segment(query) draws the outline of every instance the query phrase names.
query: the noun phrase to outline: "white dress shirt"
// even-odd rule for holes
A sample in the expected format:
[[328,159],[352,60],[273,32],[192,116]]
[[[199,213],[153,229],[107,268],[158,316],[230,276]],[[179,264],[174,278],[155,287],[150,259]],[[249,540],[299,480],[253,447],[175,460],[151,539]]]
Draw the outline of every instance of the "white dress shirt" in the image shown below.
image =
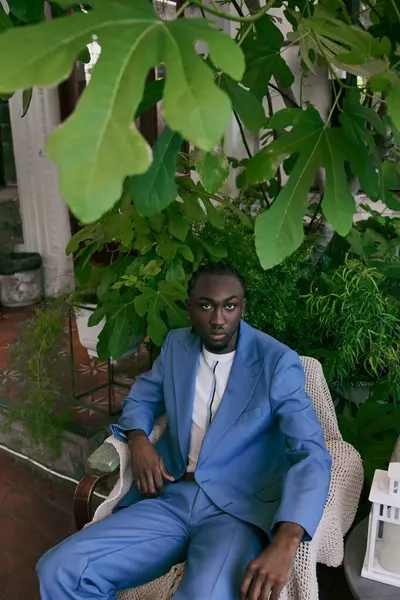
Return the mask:
[[217,411],[220,404],[228,382],[235,354],[235,351],[227,354],[214,354],[203,348],[199,361],[199,365],[196,379],[194,404],[193,408],[191,430],[191,437],[188,461],[187,472],[194,472],[196,468],[203,439]]

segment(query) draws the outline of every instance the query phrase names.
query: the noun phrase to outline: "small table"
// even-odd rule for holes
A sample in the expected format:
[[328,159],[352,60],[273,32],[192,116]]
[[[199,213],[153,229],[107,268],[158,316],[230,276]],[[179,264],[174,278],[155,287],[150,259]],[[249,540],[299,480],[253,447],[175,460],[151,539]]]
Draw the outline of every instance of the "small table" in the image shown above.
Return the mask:
[[344,562],[344,568],[346,579],[352,594],[357,600],[399,600],[400,596],[400,588],[366,579],[361,577],[361,572],[365,556],[368,530],[368,519],[365,519],[356,526],[348,538],[345,549]]

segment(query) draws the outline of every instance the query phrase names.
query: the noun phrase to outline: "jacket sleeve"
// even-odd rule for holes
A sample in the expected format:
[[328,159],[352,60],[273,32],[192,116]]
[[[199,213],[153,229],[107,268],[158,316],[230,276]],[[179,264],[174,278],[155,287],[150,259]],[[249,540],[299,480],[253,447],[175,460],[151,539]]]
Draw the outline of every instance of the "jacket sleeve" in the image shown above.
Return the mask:
[[170,333],[166,339],[162,347],[161,352],[149,372],[139,376],[133,385],[127,397],[123,402],[122,409],[122,414],[117,425],[112,425],[111,430],[114,436],[123,441],[127,440],[125,432],[135,429],[142,429],[148,437],[153,429],[154,419],[165,412],[165,406],[163,392],[163,381],[165,360],[170,338]]
[[325,446],[323,431],[313,407],[310,397],[305,393],[305,376],[299,356],[293,350],[287,350],[278,360],[271,380],[270,397],[273,413],[278,421],[280,429],[286,440],[289,469],[283,487],[280,505],[273,523],[272,532],[280,522],[297,523],[305,529],[304,541],[310,540],[314,534],[322,516],[329,490],[332,458]]

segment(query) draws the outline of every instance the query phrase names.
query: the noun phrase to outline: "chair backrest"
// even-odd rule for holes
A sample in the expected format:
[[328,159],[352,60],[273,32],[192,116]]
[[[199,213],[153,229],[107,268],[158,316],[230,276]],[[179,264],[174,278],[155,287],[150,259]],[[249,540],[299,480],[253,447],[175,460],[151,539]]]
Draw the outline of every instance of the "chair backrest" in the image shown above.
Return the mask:
[[339,428],[335,410],[333,402],[323,371],[321,364],[314,358],[302,356],[301,361],[304,369],[306,382],[305,388],[313,403],[314,408],[322,426],[326,441],[338,439],[341,440],[342,438]]

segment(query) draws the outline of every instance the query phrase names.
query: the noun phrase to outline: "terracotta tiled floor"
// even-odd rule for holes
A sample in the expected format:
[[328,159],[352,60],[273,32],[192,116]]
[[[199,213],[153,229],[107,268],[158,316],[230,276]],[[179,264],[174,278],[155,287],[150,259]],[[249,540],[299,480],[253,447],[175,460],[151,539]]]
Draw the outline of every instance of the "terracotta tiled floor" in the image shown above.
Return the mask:
[[[13,370],[10,361],[12,346],[25,324],[32,314],[34,308],[12,309],[3,308],[3,312],[0,316],[0,404],[11,405],[14,397],[18,394],[18,382],[22,376],[20,372]],[[108,382],[108,365],[95,358],[90,358],[80,343],[75,322],[73,320],[72,327],[76,389],[76,394],[82,394]],[[100,428],[106,414],[108,415],[109,406],[108,389],[105,387],[87,395],[74,403],[72,407],[76,415],[76,424],[85,427],[90,426],[95,428],[97,421]],[[130,386],[137,375],[149,368],[149,354],[144,346],[139,354],[130,356],[118,363],[115,368],[115,379]],[[127,392],[127,388],[114,386],[112,393],[112,404],[111,408],[113,413],[118,411]],[[70,347],[68,333],[68,323],[66,322],[65,350],[62,352],[69,357],[64,361],[68,376],[71,370],[70,355]]]
[[[35,564],[42,554],[74,531],[72,512],[73,485],[59,480],[50,480],[39,471],[30,467],[29,464],[17,462],[9,455],[0,450],[0,600],[39,600],[38,586],[34,569]],[[329,569],[324,567],[320,569],[319,577],[320,589],[320,600],[351,600],[351,596],[346,585],[342,569]]]
[[39,595],[34,566],[40,556],[46,551],[74,531],[71,506],[74,489],[73,484],[50,480],[26,464],[15,461],[10,455],[0,451],[0,600],[39,600]]

